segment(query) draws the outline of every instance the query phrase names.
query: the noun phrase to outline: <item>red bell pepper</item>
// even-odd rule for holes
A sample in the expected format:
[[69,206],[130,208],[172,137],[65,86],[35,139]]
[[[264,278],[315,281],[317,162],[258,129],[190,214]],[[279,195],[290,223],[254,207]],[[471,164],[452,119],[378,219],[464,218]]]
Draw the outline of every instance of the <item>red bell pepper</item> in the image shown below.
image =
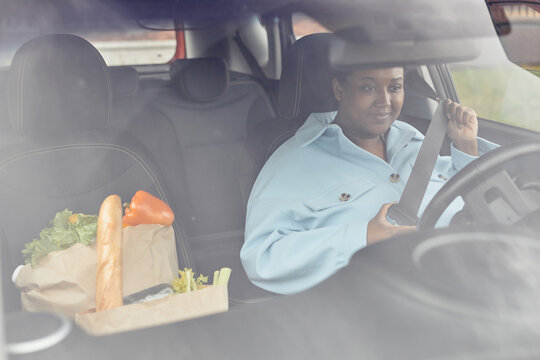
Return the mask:
[[123,227],[134,226],[140,224],[155,224],[166,225],[168,226],[172,224],[174,220],[174,214],[172,210],[165,202],[145,191],[140,190],[135,193],[130,204],[125,209],[125,214],[123,217]]

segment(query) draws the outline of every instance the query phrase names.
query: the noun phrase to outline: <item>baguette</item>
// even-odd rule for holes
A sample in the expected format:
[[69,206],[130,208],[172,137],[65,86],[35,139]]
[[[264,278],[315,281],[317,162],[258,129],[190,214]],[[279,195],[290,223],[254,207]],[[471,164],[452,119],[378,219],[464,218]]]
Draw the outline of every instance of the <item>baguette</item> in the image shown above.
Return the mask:
[[99,211],[96,240],[97,246],[97,264],[96,287],[96,311],[100,311],[114,308],[123,305],[122,290],[122,214],[122,204],[119,195],[109,195],[103,202]]

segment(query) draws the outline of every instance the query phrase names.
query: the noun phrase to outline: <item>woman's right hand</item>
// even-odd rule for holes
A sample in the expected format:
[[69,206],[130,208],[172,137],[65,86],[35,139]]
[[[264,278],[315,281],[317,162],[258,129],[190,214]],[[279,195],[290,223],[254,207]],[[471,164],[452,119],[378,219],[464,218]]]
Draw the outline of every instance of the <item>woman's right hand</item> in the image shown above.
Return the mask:
[[383,205],[377,214],[373,219],[369,221],[368,225],[367,234],[367,243],[368,245],[391,237],[399,234],[406,233],[416,230],[416,226],[399,226],[391,224],[387,219],[387,212],[391,205],[395,203],[388,203]]

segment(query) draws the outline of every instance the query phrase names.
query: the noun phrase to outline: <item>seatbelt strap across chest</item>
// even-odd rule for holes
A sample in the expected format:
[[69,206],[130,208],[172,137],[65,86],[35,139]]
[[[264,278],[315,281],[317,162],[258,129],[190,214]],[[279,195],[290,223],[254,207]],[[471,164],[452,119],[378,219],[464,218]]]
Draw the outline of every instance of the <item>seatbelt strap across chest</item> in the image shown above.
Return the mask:
[[387,215],[388,220],[397,225],[416,225],[418,221],[417,215],[428,185],[440,151],[444,140],[448,124],[448,120],[444,112],[443,100],[441,100],[433,116],[410,175],[401,197],[399,203],[392,205],[389,209]]

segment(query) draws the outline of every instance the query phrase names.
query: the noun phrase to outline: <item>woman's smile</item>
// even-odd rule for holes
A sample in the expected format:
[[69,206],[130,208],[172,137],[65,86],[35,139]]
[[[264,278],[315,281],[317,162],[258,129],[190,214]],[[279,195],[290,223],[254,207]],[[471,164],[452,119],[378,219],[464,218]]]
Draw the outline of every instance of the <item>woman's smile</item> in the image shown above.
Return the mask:
[[368,116],[375,119],[375,120],[383,122],[388,120],[392,114],[392,112],[385,112],[383,113],[368,113]]
[[333,88],[334,94],[339,103],[338,113],[334,122],[343,128],[345,133],[356,145],[363,147],[363,139],[376,139],[387,131],[398,116],[402,108],[404,96],[403,87],[403,67],[377,69],[359,70],[336,77],[333,81]]

